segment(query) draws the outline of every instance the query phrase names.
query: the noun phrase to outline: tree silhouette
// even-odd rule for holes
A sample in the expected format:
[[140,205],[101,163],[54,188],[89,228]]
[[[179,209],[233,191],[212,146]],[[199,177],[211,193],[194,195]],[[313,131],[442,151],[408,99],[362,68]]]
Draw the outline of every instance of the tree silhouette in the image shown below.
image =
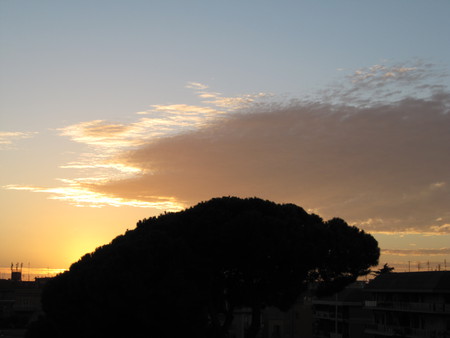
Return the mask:
[[388,263],[385,263],[382,268],[379,269],[375,271],[374,270],[374,274],[378,276],[381,275],[388,273],[391,273],[396,268],[388,266]]
[[232,322],[234,309],[247,307],[252,309],[252,320],[246,337],[255,337],[260,329],[261,310],[270,305],[283,310],[289,309],[310,281],[318,281],[318,292],[329,293],[336,291],[368,272],[370,267],[378,263],[379,249],[373,237],[339,219],[324,222],[318,215],[310,214],[294,204],[279,204],[255,198],[245,199],[226,197],[213,199],[177,213],[169,213],[138,222],[136,229],[116,238],[110,243],[83,257],[66,272],[49,282],[43,293],[43,307],[55,337],[119,337],[123,336],[144,337],[174,337],[178,336],[219,337],[225,336]]

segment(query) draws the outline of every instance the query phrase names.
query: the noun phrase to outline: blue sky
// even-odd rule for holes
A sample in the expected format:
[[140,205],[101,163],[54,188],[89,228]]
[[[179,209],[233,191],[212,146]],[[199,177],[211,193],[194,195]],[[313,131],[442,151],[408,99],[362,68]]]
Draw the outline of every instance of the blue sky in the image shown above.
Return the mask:
[[449,1],[342,1],[336,2],[314,1],[189,1],[78,1],[74,2],[46,1],[2,1],[1,27],[2,47],[2,109],[10,112],[2,115],[2,124],[10,128],[25,127],[30,131],[39,126],[48,127],[48,120],[57,128],[60,122],[72,123],[95,114],[101,118],[118,118],[130,112],[141,110],[152,103],[164,104],[189,101],[191,97],[184,89],[185,82],[194,81],[207,84],[231,95],[250,92],[270,92],[300,95],[325,85],[338,76],[337,69],[353,70],[378,64],[384,60],[402,62],[419,59],[445,65],[450,58],[448,38]]
[[[257,195],[280,202],[293,202],[326,217],[340,216],[377,234],[382,249],[422,249],[413,259],[426,259],[428,250],[443,250],[436,260],[449,259],[450,219],[448,206],[450,179],[437,163],[448,164],[448,95],[450,56],[450,1],[223,1],[5,1],[0,1],[0,158],[0,197],[6,210],[1,217],[0,236],[15,239],[0,252],[0,266],[8,266],[11,260],[35,261],[42,266],[65,267],[82,254],[112,239],[142,218],[195,203],[218,194]],[[287,184],[270,169],[292,179],[296,186],[318,185],[320,193],[307,195],[295,188],[284,190]],[[186,180],[196,181],[195,172],[210,180],[195,195]],[[324,165],[329,158],[339,162],[343,157],[347,163],[338,163],[340,177],[334,177]],[[307,146],[297,137],[287,137],[289,124],[306,129],[291,128],[290,134],[301,131],[314,141]],[[402,139],[417,147],[417,161],[430,161],[427,169],[416,163]],[[387,141],[374,145],[358,130],[366,130]],[[257,172],[251,185],[235,178],[249,172]],[[335,131],[323,145],[320,140],[323,126]],[[381,213],[380,198],[397,205]],[[370,179],[384,189],[368,194]],[[214,139],[215,147],[202,146],[198,138]],[[371,154],[386,162],[384,169],[371,162]],[[27,249],[15,244],[26,235],[35,239],[25,241]],[[394,210],[412,213],[411,219],[400,218]],[[410,125],[397,125],[402,117],[418,122]],[[72,243],[66,247],[54,244],[56,234],[61,242]],[[300,163],[297,147],[310,164]],[[43,253],[35,247],[37,241],[48,249]],[[339,136],[355,132],[354,140]],[[176,149],[193,159],[186,162]],[[338,196],[345,196],[346,204],[338,203]],[[347,165],[357,171],[344,174]],[[63,215],[72,219],[64,226]],[[179,162],[165,156],[170,152]],[[435,143],[426,140],[435,134]],[[176,182],[175,187],[160,182]],[[348,182],[350,189],[337,183]],[[347,116],[366,116],[362,120]]]

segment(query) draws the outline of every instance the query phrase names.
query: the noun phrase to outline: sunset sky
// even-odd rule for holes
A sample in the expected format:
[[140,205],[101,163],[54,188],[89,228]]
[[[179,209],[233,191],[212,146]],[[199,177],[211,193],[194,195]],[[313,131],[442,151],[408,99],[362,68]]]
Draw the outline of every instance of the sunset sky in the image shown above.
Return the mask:
[[450,266],[450,4],[449,0],[307,1],[172,1],[108,0],[46,1],[0,0],[0,266],[5,272],[13,261],[36,268],[67,268],[83,255],[135,226],[138,220],[168,211],[176,211],[213,197],[228,196],[251,197],[255,196],[281,203],[294,203],[326,219],[340,217],[374,235],[382,250],[381,264],[388,263],[403,272],[410,263],[412,270]]

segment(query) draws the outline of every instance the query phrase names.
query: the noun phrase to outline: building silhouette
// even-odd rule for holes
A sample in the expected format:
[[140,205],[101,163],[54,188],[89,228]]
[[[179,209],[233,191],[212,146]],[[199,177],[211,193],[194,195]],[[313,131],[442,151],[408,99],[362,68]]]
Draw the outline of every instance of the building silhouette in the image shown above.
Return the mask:
[[[267,308],[262,312],[261,319],[262,325],[259,338],[370,338],[393,337],[418,338],[450,338],[450,271],[428,271],[424,272],[385,273],[368,282],[357,282],[348,286],[343,290],[331,296],[318,298],[314,296],[314,286],[300,298],[298,302],[286,313],[274,308]],[[236,320],[230,333],[230,338],[245,338],[245,330],[250,324],[251,310],[242,309],[236,312]]]
[[340,292],[328,297],[316,298],[312,300],[314,324],[313,325],[313,338],[338,338],[363,337],[366,323],[370,321],[371,315],[370,311],[364,308],[365,298],[365,282],[357,282],[350,285]]
[[[357,282],[332,296],[319,298],[314,296],[314,285],[302,295],[289,311],[283,312],[275,308],[267,308],[262,311],[259,338],[370,338],[393,337],[422,338],[450,338],[450,271],[426,271],[428,272],[388,273],[382,274],[369,282]],[[20,328],[24,329],[42,312],[40,301],[43,287],[49,278],[38,278],[33,282],[21,280],[21,275],[17,269],[12,269],[10,280],[0,279],[0,332]],[[236,309],[228,338],[244,338],[251,322],[251,309]]]
[[23,333],[29,323],[36,319],[38,315],[42,312],[41,303],[41,296],[43,287],[49,278],[36,278],[35,281],[22,281],[22,267],[11,265],[11,279],[0,279],[0,336],[8,337],[8,332],[14,332],[14,337],[20,337],[19,333]]
[[398,337],[450,338],[450,271],[429,271],[425,272],[397,273],[390,273],[381,275],[368,284],[366,289],[368,294],[365,308],[372,311],[372,322],[367,325],[366,331],[367,337],[372,338],[391,336]]

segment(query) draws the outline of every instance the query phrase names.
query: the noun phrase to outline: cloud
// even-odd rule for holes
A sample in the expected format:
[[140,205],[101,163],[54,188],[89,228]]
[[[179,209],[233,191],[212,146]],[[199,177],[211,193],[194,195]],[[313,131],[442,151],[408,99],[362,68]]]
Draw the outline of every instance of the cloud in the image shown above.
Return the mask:
[[121,148],[142,143],[141,141],[137,141],[136,138],[129,137],[132,126],[128,126],[123,124],[114,124],[101,120],[93,120],[68,126],[60,129],[60,135],[69,137],[74,141],[94,146],[100,146],[105,148],[109,147],[114,148]]
[[176,104],[172,105],[152,105],[155,111],[165,112],[178,115],[183,114],[187,114],[196,116],[213,115],[224,113],[213,108],[207,107],[197,106],[182,104]]
[[[217,93],[211,93],[207,95],[209,101],[204,101],[207,105],[172,104],[168,105],[151,105],[149,111],[141,111],[136,114],[145,116],[132,123],[115,123],[102,120],[85,121],[59,129],[60,135],[68,137],[74,141],[98,148],[102,152],[106,151],[116,152],[128,148],[139,146],[149,141],[196,129],[220,117],[230,111],[254,102],[256,98],[265,96],[263,94],[247,95],[232,98],[222,97]],[[188,88],[204,89],[208,86],[191,82]]]
[[203,90],[208,88],[209,86],[206,85],[198,82],[188,82],[188,85],[187,83],[186,88],[199,90]]
[[231,111],[247,108],[252,104],[262,99],[274,96],[268,93],[262,93],[241,95],[230,97],[224,97],[220,92],[205,91],[210,87],[201,83],[193,82],[189,82],[186,88],[194,89],[197,96],[202,99],[202,103],[212,105],[224,110]]
[[[127,166],[121,163],[107,163],[106,161],[103,163],[85,164],[81,164],[81,162],[77,162],[71,163],[65,165],[61,165],[60,168],[65,169],[93,169],[97,170],[100,169],[107,169],[108,171],[107,179],[109,179],[113,176],[109,172],[114,171],[124,174],[137,174],[142,171],[138,168]],[[99,176],[94,178],[83,178],[84,180],[93,181],[99,181]],[[81,178],[79,181],[83,180]]]
[[386,255],[407,256],[442,256],[449,255],[450,253],[450,248],[442,248],[438,249],[383,249],[381,250],[382,254]]
[[362,106],[369,106],[376,102],[393,102],[407,96],[418,98],[426,98],[432,95],[446,90],[446,86],[443,82],[449,75],[447,69],[441,69],[436,65],[428,63],[419,60],[414,62],[397,63],[392,65],[386,64],[378,65],[362,68],[347,74],[347,82],[342,82],[320,91],[320,100],[335,104],[342,104]]
[[24,139],[30,138],[37,134],[37,132],[0,132],[0,149],[4,149],[8,148],[8,146],[12,145],[14,142],[19,140]]
[[[63,188],[34,188],[30,190],[48,193],[55,198],[85,205],[96,199],[95,205],[120,205],[121,201],[139,207],[181,208],[217,196],[234,195],[243,197],[256,196],[282,202],[293,202],[326,218],[339,217],[372,233],[401,233],[450,234],[450,156],[450,93],[445,86],[436,82],[440,78],[429,64],[377,65],[356,71],[342,83],[317,94],[317,98],[277,103],[275,97],[262,93],[230,97],[208,90],[208,86],[194,82],[187,84],[201,100],[200,104],[151,105],[149,110],[139,113],[140,118],[133,122],[88,121],[62,128],[60,134],[90,147],[90,152],[62,167],[79,170],[84,174],[65,182]],[[81,204],[76,198],[77,194],[84,197]],[[413,90],[420,87],[426,91],[418,93]]]
[[[43,187],[12,185],[5,186],[6,189],[36,192],[49,194],[49,198],[64,201],[76,206],[89,206],[102,207],[107,205],[114,206],[129,206],[149,208],[155,208],[168,211],[180,210],[182,204],[171,196],[145,194],[129,198],[108,194],[90,189],[89,184],[98,186],[112,180],[123,179],[142,174],[148,174],[152,171],[123,162],[123,156],[126,152],[152,143],[165,138],[201,129],[213,121],[217,122],[230,112],[256,101],[263,94],[251,95],[244,95],[237,97],[222,97],[220,93],[214,92],[205,92],[208,86],[195,82],[190,82],[187,87],[195,90],[202,99],[202,105],[175,104],[167,105],[151,105],[149,110],[138,112],[141,117],[135,122],[114,122],[102,120],[85,121],[64,127],[59,129],[59,135],[69,138],[73,141],[85,145],[88,149],[71,162],[60,166],[60,168],[77,170],[81,177],[60,180],[63,186],[55,187]],[[0,137],[0,145],[10,145],[15,140],[31,137],[35,133],[11,132],[1,132]]]
[[144,201],[137,199],[130,199],[115,197],[85,189],[76,182],[72,182],[69,186],[57,187],[50,188],[29,186],[11,185],[4,186],[3,188],[9,190],[14,190],[36,192],[50,194],[50,199],[65,201],[74,206],[81,207],[99,207],[110,206],[119,207],[123,206],[140,207],[161,209],[169,211],[178,211],[182,209],[182,206],[178,204],[171,198],[156,196],[146,196]]
[[[95,147],[102,152],[106,151],[115,152],[134,147],[144,144],[150,140],[154,140],[160,137],[164,137],[196,128],[202,125],[208,121],[219,116],[222,112],[218,110],[206,107],[200,107],[181,104],[176,105],[152,105],[153,109],[145,113],[149,117],[144,117],[133,123],[112,123],[102,120],[96,120],[83,122],[65,127],[60,129],[60,135],[69,137],[74,141]],[[140,112],[139,115],[144,115],[144,112]]]
[[406,84],[408,85],[413,84],[416,86],[422,84],[422,81],[439,75],[434,70],[435,65],[425,64],[420,61],[418,61],[412,64],[408,63],[389,65],[377,65],[357,70],[352,74],[349,77],[353,83],[357,83],[361,87],[369,88],[380,87],[394,81],[398,84]]
[[252,104],[257,100],[265,97],[270,96],[269,94],[261,93],[250,95],[246,95],[234,97],[223,97],[219,95],[216,95],[212,93],[204,93],[199,95],[204,98],[209,98],[203,102],[207,103],[212,104],[219,107],[226,108],[230,110],[242,109],[248,107]]
[[424,99],[406,98],[396,102],[362,108],[321,103],[297,103],[287,106],[267,106],[251,113],[237,113],[193,131],[164,138],[144,145],[119,157],[118,162],[141,169],[143,173],[137,177],[100,184],[92,184],[85,187],[91,190],[126,198],[149,195],[171,196],[186,206],[218,195],[259,196],[283,202],[294,202],[308,209],[313,209],[326,218],[339,216],[372,232],[450,233],[450,229],[444,225],[450,223],[450,191],[448,187],[450,160],[450,115],[445,112],[450,97],[449,93]]

